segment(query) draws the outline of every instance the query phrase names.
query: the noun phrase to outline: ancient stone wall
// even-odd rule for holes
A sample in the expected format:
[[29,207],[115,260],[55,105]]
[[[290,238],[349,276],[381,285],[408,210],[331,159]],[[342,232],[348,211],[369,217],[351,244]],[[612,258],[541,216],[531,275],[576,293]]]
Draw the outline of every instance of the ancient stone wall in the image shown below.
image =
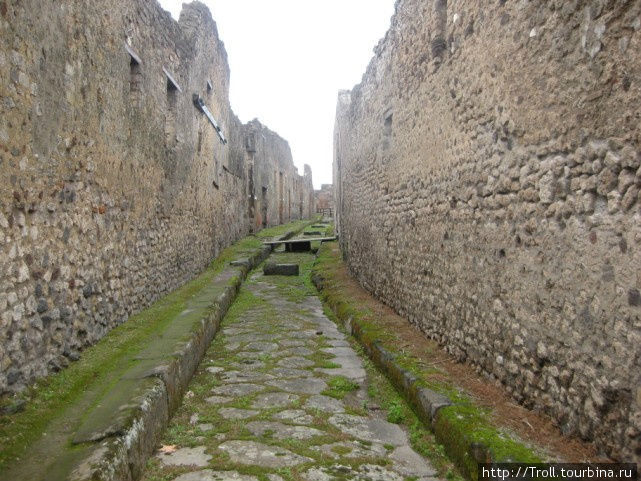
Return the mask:
[[249,156],[248,161],[251,180],[250,185],[250,208],[249,215],[253,223],[254,229],[281,224],[287,222],[311,217],[313,213],[313,204],[309,202],[309,194],[313,192],[311,169],[307,164],[304,168],[304,175],[300,176],[293,163],[291,151],[288,142],[255,119],[245,126],[245,145]]
[[334,188],[333,184],[322,184],[320,189],[315,191],[315,199],[316,205],[319,211],[334,212]]
[[[185,6],[177,23],[152,0],[68,1],[0,0],[0,301],[0,393],[22,389],[29,381],[65,366],[84,347],[97,341],[109,330],[202,270],[224,247],[250,231],[248,153],[245,143],[246,129],[233,114],[228,101],[229,75],[226,53],[208,9],[197,1]],[[267,160],[293,179],[291,155],[269,139],[260,147],[275,154]],[[220,126],[221,136],[194,102],[195,94]],[[270,194],[276,191],[274,183],[267,183]],[[300,188],[312,189],[300,179]]]
[[639,195],[641,184],[641,55],[641,3],[620,1],[472,2],[461,0],[399,0],[389,33],[379,44],[361,84],[339,96],[335,137],[335,177],[340,241],[351,270],[363,285],[460,358],[476,365],[479,371],[502,383],[519,403],[548,413],[564,431],[593,440],[616,459],[641,459],[641,217]]

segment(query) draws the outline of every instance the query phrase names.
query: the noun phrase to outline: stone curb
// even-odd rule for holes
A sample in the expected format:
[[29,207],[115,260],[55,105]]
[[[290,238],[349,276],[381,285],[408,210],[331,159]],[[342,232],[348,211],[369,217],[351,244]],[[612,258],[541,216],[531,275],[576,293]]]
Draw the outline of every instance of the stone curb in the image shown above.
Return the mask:
[[[152,455],[163,431],[167,426],[172,413],[179,405],[191,379],[210,344],[218,331],[220,323],[237,295],[242,284],[250,271],[267,259],[272,251],[271,247],[263,246],[248,258],[233,262],[218,275],[229,277],[228,282],[223,291],[211,304],[208,315],[193,325],[191,339],[178,347],[169,363],[160,365],[151,371],[145,381],[149,383],[144,392],[133,401],[134,408],[127,422],[127,426],[116,435],[96,444],[90,455],[78,463],[68,479],[72,481],[136,481],[142,474],[147,461]],[[278,240],[285,240],[297,234],[302,228],[297,231],[289,231]]]
[[[454,405],[448,397],[430,389],[420,386],[419,379],[409,371],[399,365],[394,354],[389,351],[377,340],[370,342],[364,339],[361,325],[353,317],[345,318],[340,316],[341,309],[338,304],[327,303],[333,312],[346,328],[356,339],[376,366],[385,373],[397,390],[401,392],[423,422],[430,428],[438,442],[444,445],[448,454],[454,463],[461,468],[468,479],[476,479],[477,475],[476,469],[479,463],[489,463],[493,461],[492,453],[486,446],[469,440],[468,433],[462,431],[456,426],[451,426],[444,417],[439,415],[440,409]],[[320,274],[313,272],[312,281],[319,292],[323,292],[323,286],[326,280]]]

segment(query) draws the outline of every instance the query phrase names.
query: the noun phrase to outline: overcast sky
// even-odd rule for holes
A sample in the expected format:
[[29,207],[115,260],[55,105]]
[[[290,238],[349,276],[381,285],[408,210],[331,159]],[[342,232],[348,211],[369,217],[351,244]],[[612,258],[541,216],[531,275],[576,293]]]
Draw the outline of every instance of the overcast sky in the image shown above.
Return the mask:
[[[231,72],[230,98],[233,110],[243,122],[257,118],[290,142],[295,163],[302,175],[304,163],[311,164],[316,189],[323,183],[332,183],[333,130],[337,93],[339,89],[350,89],[359,82],[373,54],[373,49],[389,27],[395,0],[202,0],[209,6],[228,53]],[[183,0],[160,0],[160,4],[178,18]]]

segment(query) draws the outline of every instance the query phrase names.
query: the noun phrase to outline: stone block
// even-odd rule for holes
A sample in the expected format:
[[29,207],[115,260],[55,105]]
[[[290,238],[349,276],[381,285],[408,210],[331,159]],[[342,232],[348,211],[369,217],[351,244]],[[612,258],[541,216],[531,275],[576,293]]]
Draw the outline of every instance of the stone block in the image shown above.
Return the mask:
[[299,264],[283,264],[267,263],[263,269],[264,275],[272,275],[295,276],[299,275]]

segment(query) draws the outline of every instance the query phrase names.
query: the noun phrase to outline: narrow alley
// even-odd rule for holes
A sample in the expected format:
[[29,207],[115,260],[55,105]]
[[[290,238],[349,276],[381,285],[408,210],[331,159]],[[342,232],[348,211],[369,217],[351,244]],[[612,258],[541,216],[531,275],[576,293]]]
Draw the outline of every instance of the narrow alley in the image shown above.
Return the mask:
[[191,383],[184,401],[166,431],[159,453],[149,461],[144,481],[174,478],[178,481],[238,480],[243,481],[298,479],[317,481],[344,479],[376,481],[429,480],[436,475],[436,470],[410,447],[407,433],[398,425],[387,421],[388,414],[378,405],[376,383],[384,382],[381,375],[364,367],[369,363],[358,354],[347,338],[325,314],[308,275],[314,260],[312,253],[285,253],[282,248],[270,256],[267,262],[298,264],[301,270],[300,276],[265,276],[261,266],[252,272],[224,320],[219,334],[212,344]]

